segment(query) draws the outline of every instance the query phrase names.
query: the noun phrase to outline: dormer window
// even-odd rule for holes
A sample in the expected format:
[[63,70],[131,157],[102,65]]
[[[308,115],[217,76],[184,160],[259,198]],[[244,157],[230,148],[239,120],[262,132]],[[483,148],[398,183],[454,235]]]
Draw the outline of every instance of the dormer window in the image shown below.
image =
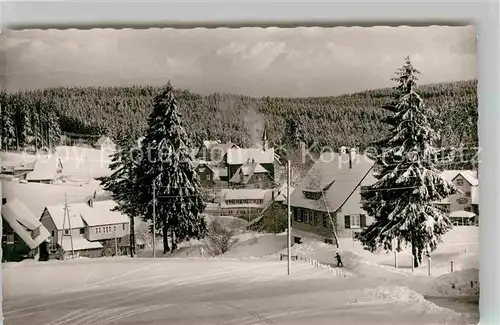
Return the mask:
[[319,191],[310,191],[304,190],[303,193],[306,198],[312,200],[318,200],[322,197],[322,193]]

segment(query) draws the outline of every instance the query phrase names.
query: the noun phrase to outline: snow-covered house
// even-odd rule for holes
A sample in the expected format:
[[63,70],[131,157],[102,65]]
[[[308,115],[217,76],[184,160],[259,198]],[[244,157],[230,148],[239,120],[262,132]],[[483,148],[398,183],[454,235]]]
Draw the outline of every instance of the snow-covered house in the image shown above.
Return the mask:
[[205,161],[196,161],[198,162],[194,162],[194,169],[199,178],[201,184],[203,188],[212,187],[218,179],[218,167]]
[[112,141],[110,137],[106,136],[101,136],[96,142],[94,145],[95,148],[105,151],[114,152],[116,149],[116,144]]
[[34,163],[33,170],[27,173],[25,178],[27,182],[33,182],[50,184],[57,181],[62,177],[63,165],[61,161],[57,156],[51,156],[45,159],[37,159]]
[[61,248],[66,252],[71,252],[72,249],[81,256],[98,257],[102,255],[103,244],[111,244],[112,247],[115,240],[120,243],[122,238],[129,234],[129,218],[119,212],[111,210],[116,206],[115,202],[110,200],[102,201],[95,201],[91,199],[84,203],[75,203],[68,205],[69,212],[65,215],[65,208],[64,204],[46,207],[41,217],[41,221],[51,233],[51,250]]
[[248,159],[245,163],[238,168],[232,177],[229,181],[229,187],[234,186],[240,188],[246,187],[247,188],[253,188],[268,189],[273,188],[274,183],[274,179],[268,170],[258,163],[252,157],[252,160]]
[[364,155],[358,155],[354,149],[350,152],[340,153],[324,153],[308,172],[306,176],[294,190],[290,196],[292,215],[293,236],[298,240],[302,237],[314,237],[328,243],[332,243],[331,219],[336,225],[336,232],[339,237],[350,237],[373,222],[372,218],[368,216],[361,206],[361,188],[370,185],[376,181],[372,173],[373,161]]
[[250,220],[259,215],[262,210],[272,199],[272,190],[256,189],[223,189],[220,194],[219,206],[221,215],[239,217],[246,220]]
[[227,175],[227,181],[233,178],[236,173],[242,166],[251,162],[258,164],[268,171],[268,173],[274,181],[275,175],[275,154],[273,148],[232,148],[228,150],[226,157]]
[[5,198],[2,203],[1,213],[3,222],[2,227],[2,261],[19,261],[26,258],[36,258],[37,255],[42,259],[48,256],[46,241],[49,237],[49,232],[29,209],[18,199],[14,199],[8,202]]
[[[438,206],[443,210],[450,214],[450,217],[455,225],[468,225],[475,222],[476,218],[473,217],[479,215],[479,184],[477,171],[469,170],[444,170],[441,175],[444,179],[454,184],[459,191],[458,193],[435,203]],[[470,218],[466,220],[462,217],[468,214]],[[457,213],[462,211],[468,213]],[[470,217],[471,212],[474,216]]]
[[198,148],[195,157],[196,161],[197,160],[209,161],[211,157],[211,150],[215,145],[220,144],[220,140],[204,140]]

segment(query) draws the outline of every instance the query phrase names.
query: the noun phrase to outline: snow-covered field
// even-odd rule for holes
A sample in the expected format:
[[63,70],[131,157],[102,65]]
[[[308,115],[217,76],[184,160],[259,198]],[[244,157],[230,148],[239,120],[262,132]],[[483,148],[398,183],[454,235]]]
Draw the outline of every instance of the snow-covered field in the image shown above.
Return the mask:
[[[109,165],[111,161],[111,155],[108,151],[82,147],[72,146],[58,146],[55,153],[50,154],[50,157],[54,156],[60,159],[63,165],[63,175],[70,178],[86,180],[90,177],[100,177],[110,175]],[[0,160],[4,166],[14,166],[24,162],[33,162],[38,158],[41,162],[48,161],[48,157],[42,154],[36,155],[24,153],[0,152]]]
[[[392,259],[384,254],[376,255],[363,251],[352,242],[341,250],[345,267],[340,269],[317,266],[307,259],[314,259],[325,264],[332,263],[335,247],[317,242],[306,242],[291,249],[302,258],[292,263],[292,275],[286,275],[286,262],[279,259],[279,254],[286,251],[286,235],[241,234],[239,243],[229,252],[218,258],[200,258],[196,243],[186,244],[173,257],[153,259],[147,258],[132,259],[124,257],[67,261],[31,262],[4,265],[4,308],[6,324],[194,324],[281,324],[296,325],[305,323],[320,324],[473,324],[478,322],[478,305],[455,301],[455,297],[477,297],[477,228],[456,228],[448,234],[432,261],[437,270],[431,276],[427,276],[427,266],[423,265],[413,273],[405,264],[402,253],[398,270],[386,263]],[[455,259],[455,272],[444,274],[450,257]],[[467,253],[467,258],[456,258]],[[470,289],[470,280],[476,288]]]

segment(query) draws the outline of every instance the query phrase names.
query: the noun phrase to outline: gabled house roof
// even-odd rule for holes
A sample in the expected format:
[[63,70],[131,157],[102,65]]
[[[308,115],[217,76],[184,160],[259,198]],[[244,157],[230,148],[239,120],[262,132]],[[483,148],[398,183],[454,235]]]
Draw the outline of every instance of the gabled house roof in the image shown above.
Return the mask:
[[[36,249],[40,244],[48,239],[50,235],[48,231],[28,208],[18,199],[13,199],[2,206],[1,213],[3,218],[13,230],[25,243],[30,249]],[[39,229],[37,236],[33,238],[32,233],[35,229]]]
[[208,149],[210,149],[215,146],[221,143],[220,142],[219,140],[204,140],[202,144],[202,145]]
[[[376,179],[372,176],[372,169],[374,162],[364,155],[355,155],[350,169],[348,154],[341,155],[327,152],[322,155],[309,171],[306,176],[295,189],[292,193],[290,197],[291,206],[305,208],[320,211],[327,211],[325,201],[328,206],[328,210],[333,213],[343,206],[349,197],[361,186],[369,185],[375,183]],[[311,193],[320,199],[311,199],[305,196],[309,193]],[[325,194],[321,195],[322,191]]]
[[443,178],[447,180],[448,182],[452,182],[453,181],[460,175],[472,186],[478,186],[479,184],[478,178],[477,171],[471,170],[446,170],[441,173]]
[[39,181],[54,180],[57,176],[62,170],[63,166],[61,160],[55,156],[51,156],[47,159],[38,159],[35,161],[33,171],[29,172],[26,176],[26,181]]
[[[257,163],[245,163],[244,165],[240,166],[233,176],[230,180],[229,182],[234,183],[247,184],[250,180],[254,174],[259,174],[268,173],[268,171],[261,165]],[[243,179],[240,177],[243,176]]]
[[[95,226],[119,224],[129,222],[129,218],[118,211],[111,211],[116,205],[115,201],[109,200],[104,201],[95,201],[92,203],[92,207],[87,203],[77,203],[69,204],[69,216],[71,219],[71,228],[75,229],[79,228],[83,228],[86,226]],[[64,214],[64,204],[46,207],[46,209],[49,213],[55,225],[58,230],[63,230]],[[69,224],[67,219],[64,225],[64,229],[70,229]]]
[[[287,197],[287,184],[285,183],[275,190],[275,196],[274,200],[278,202],[282,202],[286,201]],[[290,186],[290,196],[292,196],[292,194],[295,189],[294,187]]]
[[228,149],[227,156],[227,163],[230,165],[242,165],[253,159],[256,163],[263,164],[270,164],[274,163],[275,155],[274,148],[267,149],[265,150],[261,148],[232,148]]

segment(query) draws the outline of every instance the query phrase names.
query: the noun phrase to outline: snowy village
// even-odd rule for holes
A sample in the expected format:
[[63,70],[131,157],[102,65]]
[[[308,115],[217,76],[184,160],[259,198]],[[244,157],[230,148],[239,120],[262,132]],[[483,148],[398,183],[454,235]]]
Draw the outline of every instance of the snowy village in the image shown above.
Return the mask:
[[[141,86],[94,82],[88,78],[75,85],[63,78],[47,87],[25,79],[0,96],[0,163],[2,234],[3,310],[5,324],[63,325],[94,324],[315,324],[473,324],[479,321],[479,171],[477,121],[477,83],[474,73],[450,74],[450,80],[434,79],[423,53],[389,58],[380,82],[332,93],[292,96],[246,93],[214,81],[220,89],[203,96],[179,75],[165,73],[161,82],[135,82]],[[12,32],[6,39],[51,42],[68,34],[68,44],[78,38],[75,31]],[[470,42],[474,28],[454,27],[450,37],[462,43]],[[419,28],[408,27],[403,33],[422,38]],[[102,38],[119,37],[118,29]],[[44,58],[54,52],[43,47]],[[211,31],[210,38],[223,32]]]

